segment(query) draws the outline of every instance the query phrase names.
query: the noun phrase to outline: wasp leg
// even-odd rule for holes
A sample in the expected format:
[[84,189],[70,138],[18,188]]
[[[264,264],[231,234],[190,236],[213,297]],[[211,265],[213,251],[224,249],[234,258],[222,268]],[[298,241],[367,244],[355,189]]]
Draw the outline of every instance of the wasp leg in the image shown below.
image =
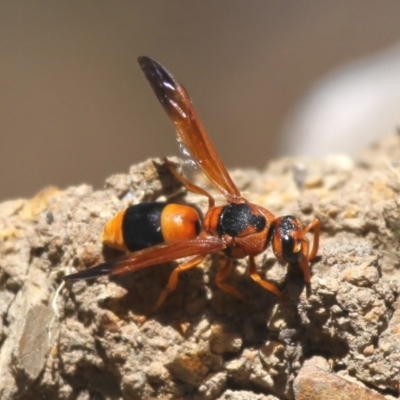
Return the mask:
[[312,230],[314,231],[313,244],[312,250],[310,254],[307,255],[308,260],[313,260],[317,255],[318,250],[319,246],[320,228],[320,223],[318,219],[314,219],[313,221],[304,228],[304,232],[306,233]]
[[232,260],[228,258],[216,277],[215,282],[220,289],[240,299],[245,302],[247,301],[247,300],[246,296],[239,292],[236,288],[229,284],[223,282],[226,279],[230,272],[232,268]]
[[302,270],[304,278],[304,282],[308,284],[310,283],[311,278],[311,274],[308,255],[309,249],[309,243],[307,239],[305,239],[302,243],[302,250],[301,248],[302,255],[301,259],[299,263],[300,269]]
[[178,279],[180,274],[185,271],[189,270],[197,266],[205,257],[205,255],[199,255],[178,266],[173,270],[171,274],[167,285],[162,292],[159,297],[156,303],[152,308],[149,313],[149,315],[153,314],[162,304],[167,296],[171,291],[175,290],[178,283]]
[[279,297],[282,297],[282,293],[274,284],[263,279],[259,274],[256,269],[256,266],[254,256],[249,256],[249,269],[250,277],[261,286],[265,289],[273,293]]
[[202,195],[207,197],[209,202],[209,208],[211,208],[215,206],[215,201],[213,197],[205,190],[192,183],[183,176],[177,172],[176,167],[173,163],[172,163],[166,158],[164,158],[164,162],[167,167],[177,180],[181,182],[186,188],[189,191],[197,194]]
[[320,224],[318,219],[314,219],[313,221],[304,228],[304,235],[311,230],[314,230],[313,245],[311,252],[309,252],[309,241],[305,238],[303,239],[301,251],[302,255],[300,263],[300,268],[302,271],[304,276],[304,280],[306,283],[310,283],[311,277],[311,273],[310,268],[309,261],[314,259],[317,255],[319,244],[320,228]]

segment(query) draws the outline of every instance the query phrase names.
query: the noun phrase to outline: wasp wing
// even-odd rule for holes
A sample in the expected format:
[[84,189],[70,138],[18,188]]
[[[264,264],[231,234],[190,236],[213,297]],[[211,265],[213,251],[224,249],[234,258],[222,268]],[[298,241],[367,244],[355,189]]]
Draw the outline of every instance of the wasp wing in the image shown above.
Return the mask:
[[218,154],[205,129],[198,117],[195,111],[192,101],[183,86],[178,83],[170,72],[154,59],[144,56],[137,59],[142,70],[150,84],[156,96],[174,125],[177,133],[178,140],[189,152],[194,160],[199,166],[217,189],[224,195],[228,202],[232,202],[241,197],[240,190],[236,187]]
[[181,242],[165,243],[128,254],[112,261],[103,263],[96,266],[64,277],[65,280],[72,281],[93,278],[106,275],[118,275],[128,273],[154,265],[160,264],[176,260],[182,258],[198,255],[211,253],[219,251],[225,247],[225,243],[219,238],[210,237],[203,239],[195,239]]

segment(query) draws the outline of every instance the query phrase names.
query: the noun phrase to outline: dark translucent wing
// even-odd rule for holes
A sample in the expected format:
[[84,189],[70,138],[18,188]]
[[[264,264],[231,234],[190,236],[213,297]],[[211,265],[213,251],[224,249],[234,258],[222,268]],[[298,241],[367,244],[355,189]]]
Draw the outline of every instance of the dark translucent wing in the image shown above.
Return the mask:
[[72,281],[93,278],[106,275],[117,275],[131,272],[154,265],[160,264],[186,257],[215,252],[223,249],[225,245],[223,241],[218,238],[210,237],[205,239],[195,239],[182,242],[169,243],[165,243],[138,251],[119,258],[113,261],[107,262],[96,266],[64,277],[65,280]]
[[145,56],[138,59],[139,64],[157,97],[176,129],[178,141],[182,143],[213,184],[226,198],[229,203],[241,197],[240,192],[232,180],[214,147],[208,135],[198,117],[189,96],[183,86],[179,84],[171,74],[159,63],[153,59]]

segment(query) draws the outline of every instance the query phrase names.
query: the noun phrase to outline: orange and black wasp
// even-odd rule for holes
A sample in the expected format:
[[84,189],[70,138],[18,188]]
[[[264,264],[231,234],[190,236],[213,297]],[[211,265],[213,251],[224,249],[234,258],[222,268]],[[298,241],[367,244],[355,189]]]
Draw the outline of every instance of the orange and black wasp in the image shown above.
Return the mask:
[[[171,274],[168,282],[151,311],[158,309],[164,301],[167,295],[176,288],[180,274],[197,266],[209,253],[222,252],[226,255],[226,260],[219,272],[215,281],[219,288],[243,300],[245,296],[225,281],[233,266],[233,259],[249,257],[249,276],[261,286],[278,296],[282,295],[281,291],[272,283],[262,278],[256,269],[255,256],[262,253],[271,242],[274,254],[280,262],[299,265],[306,283],[310,283],[310,270],[309,261],[316,257],[318,251],[320,226],[318,218],[303,228],[299,220],[291,215],[276,218],[270,211],[258,205],[250,203],[243,197],[227,171],[197,115],[187,92],[163,66],[153,59],[145,56],[138,59],[139,65],[162,106],[175,127],[178,141],[185,147],[216,189],[225,197],[227,204],[220,206],[215,206],[215,199],[204,189],[192,183],[177,172],[173,164],[165,160],[167,166],[175,177],[190,191],[208,197],[208,209],[203,219],[194,207],[186,205],[158,202],[144,203],[131,206],[120,212],[107,223],[102,234],[103,243],[108,246],[130,252],[126,255],[112,261],[66,276],[65,280],[72,281],[107,275],[111,276],[129,273],[143,268],[184,258],[191,257],[176,267]],[[312,251],[305,233],[312,230],[314,231]]]

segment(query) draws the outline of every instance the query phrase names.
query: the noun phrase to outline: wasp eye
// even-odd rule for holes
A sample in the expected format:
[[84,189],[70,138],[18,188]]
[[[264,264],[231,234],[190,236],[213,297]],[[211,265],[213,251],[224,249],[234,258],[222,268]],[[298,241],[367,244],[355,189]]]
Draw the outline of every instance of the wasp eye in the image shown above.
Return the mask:
[[287,235],[282,236],[282,255],[285,261],[289,263],[297,263],[301,261],[301,255],[302,257],[301,249],[301,245],[298,241],[297,243],[294,238],[289,235],[291,234],[287,234]]

